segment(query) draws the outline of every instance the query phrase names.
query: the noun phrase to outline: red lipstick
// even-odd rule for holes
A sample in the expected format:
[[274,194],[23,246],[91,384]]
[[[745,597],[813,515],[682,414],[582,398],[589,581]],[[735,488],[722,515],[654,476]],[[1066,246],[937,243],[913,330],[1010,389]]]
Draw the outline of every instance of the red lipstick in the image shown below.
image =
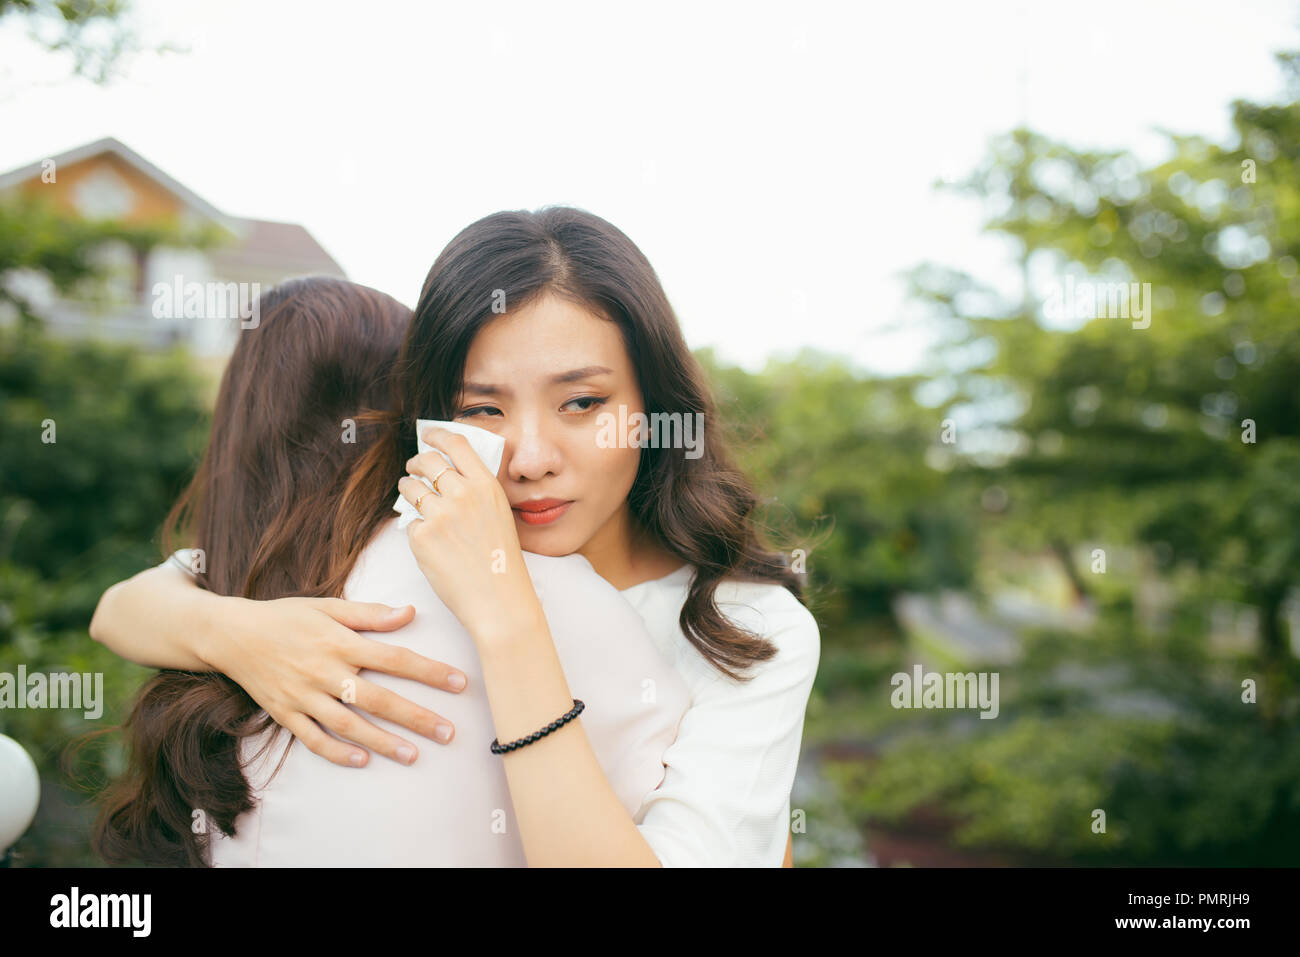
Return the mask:
[[512,510],[517,513],[521,520],[530,525],[544,525],[552,523],[559,518],[566,512],[572,501],[553,498],[547,498],[524,501],[512,507]]

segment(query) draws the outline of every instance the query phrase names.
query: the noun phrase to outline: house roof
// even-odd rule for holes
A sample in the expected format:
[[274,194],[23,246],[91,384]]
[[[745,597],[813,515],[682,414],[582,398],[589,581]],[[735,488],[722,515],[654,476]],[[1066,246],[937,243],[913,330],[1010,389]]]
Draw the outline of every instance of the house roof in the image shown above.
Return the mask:
[[[235,217],[222,212],[115,138],[106,137],[51,157],[57,166],[67,166],[109,152],[149,178],[193,211],[225,227],[240,238],[236,245],[222,249],[219,254],[229,262],[271,263],[301,272],[328,272],[343,277],[345,272],[305,228],[298,224]],[[43,159],[0,175],[0,192],[41,175],[47,159]]]
[[[115,138],[107,137],[48,158],[53,160],[57,166],[65,166],[106,153],[111,153],[154,181],[186,205],[203,215],[224,224],[229,222],[231,218],[220,211]],[[0,175],[0,191],[41,175],[46,158]]]
[[305,228],[299,224],[240,218],[237,231],[242,239],[238,245],[219,251],[226,261],[243,261],[272,262],[299,269],[332,272],[341,277],[345,275],[344,271]]

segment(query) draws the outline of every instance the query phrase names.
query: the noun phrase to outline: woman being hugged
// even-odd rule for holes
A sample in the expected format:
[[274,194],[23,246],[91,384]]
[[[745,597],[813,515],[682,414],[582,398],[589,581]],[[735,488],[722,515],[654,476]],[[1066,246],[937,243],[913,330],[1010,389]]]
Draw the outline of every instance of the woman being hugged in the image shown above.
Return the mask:
[[[240,741],[278,727],[274,715],[293,733],[314,738],[324,734],[301,715],[277,708],[275,695],[234,669],[243,684],[215,670],[192,650],[150,639],[155,597],[166,602],[168,588],[139,589],[139,582],[181,583],[184,593],[291,601],[259,604],[260,611],[293,609],[285,625],[312,641],[352,641],[370,667],[400,670],[451,691],[455,668],[413,658],[382,663],[349,629],[388,630],[409,621],[410,612],[335,601],[349,570],[347,542],[367,523],[302,522],[303,515],[335,507],[340,476],[349,475],[379,430],[363,413],[391,406],[392,366],[409,326],[410,310],[387,295],[343,280],[313,277],[284,282],[259,297],[260,325],[241,337],[222,377],[206,455],[163,525],[166,543],[183,527],[202,548],[185,552],[186,564],[168,564],[110,589],[110,593],[139,590],[140,605],[123,608],[124,625],[133,630],[128,658],[164,670],[145,684],[126,726],[132,767],[102,795],[94,842],[100,855],[111,861],[140,860],[150,864],[203,866],[204,842],[194,836],[217,828],[232,832],[235,820],[254,805],[241,771]],[[175,619],[175,625],[202,634],[206,624],[228,639],[237,632],[237,615],[216,620]],[[90,627],[94,638],[114,605],[106,594]]]
[[[757,497],[727,451],[715,404],[652,267],[626,235],[599,217],[567,206],[493,214],[464,229],[439,256],[426,280],[397,369],[398,409],[352,474],[343,505],[344,528],[358,515],[375,531],[399,476],[398,491],[422,516],[408,527],[409,548],[432,588],[473,637],[499,743],[514,746],[500,756],[530,865],[781,865],[788,837],[789,801],[806,707],[819,657],[819,631],[783,554],[765,546],[753,515]],[[621,805],[593,753],[581,716],[558,724],[576,705],[520,551],[552,556],[579,554],[638,609],[690,690],[690,706],[663,758],[665,777],[635,816]],[[182,580],[136,577],[97,613],[96,637],[135,660],[204,650],[265,687],[277,681],[258,669],[257,637],[283,628],[296,609],[282,609],[258,627],[253,611],[244,608],[238,649],[222,642],[220,609],[204,604]],[[437,451],[411,457],[416,417],[453,420],[493,431],[506,443],[501,471],[493,476],[461,436],[439,429],[424,437]],[[141,613],[146,597],[167,611],[149,618]],[[181,623],[196,616],[208,625],[189,631]],[[296,706],[305,714],[314,706],[305,694]]]

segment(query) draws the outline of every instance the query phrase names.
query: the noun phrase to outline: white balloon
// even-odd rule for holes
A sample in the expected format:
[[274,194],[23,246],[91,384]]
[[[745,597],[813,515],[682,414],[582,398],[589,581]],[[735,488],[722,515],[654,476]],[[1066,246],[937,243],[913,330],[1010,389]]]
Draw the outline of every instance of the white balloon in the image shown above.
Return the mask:
[[40,789],[39,775],[33,760],[22,746],[11,738],[0,733],[0,854],[10,848],[27,829],[34,817],[39,803]]

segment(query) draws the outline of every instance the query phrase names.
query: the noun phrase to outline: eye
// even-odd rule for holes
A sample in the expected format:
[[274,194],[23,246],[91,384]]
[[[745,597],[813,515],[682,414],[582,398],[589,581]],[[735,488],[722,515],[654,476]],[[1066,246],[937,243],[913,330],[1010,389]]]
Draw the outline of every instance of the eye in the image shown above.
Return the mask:
[[458,414],[457,418],[474,417],[474,414],[486,410],[501,411],[493,407],[474,407],[474,408],[463,410]]
[[588,402],[593,404],[584,407],[580,411],[585,412],[604,404],[607,400],[607,397],[589,396],[583,396],[570,400],[566,405],[579,402]]

